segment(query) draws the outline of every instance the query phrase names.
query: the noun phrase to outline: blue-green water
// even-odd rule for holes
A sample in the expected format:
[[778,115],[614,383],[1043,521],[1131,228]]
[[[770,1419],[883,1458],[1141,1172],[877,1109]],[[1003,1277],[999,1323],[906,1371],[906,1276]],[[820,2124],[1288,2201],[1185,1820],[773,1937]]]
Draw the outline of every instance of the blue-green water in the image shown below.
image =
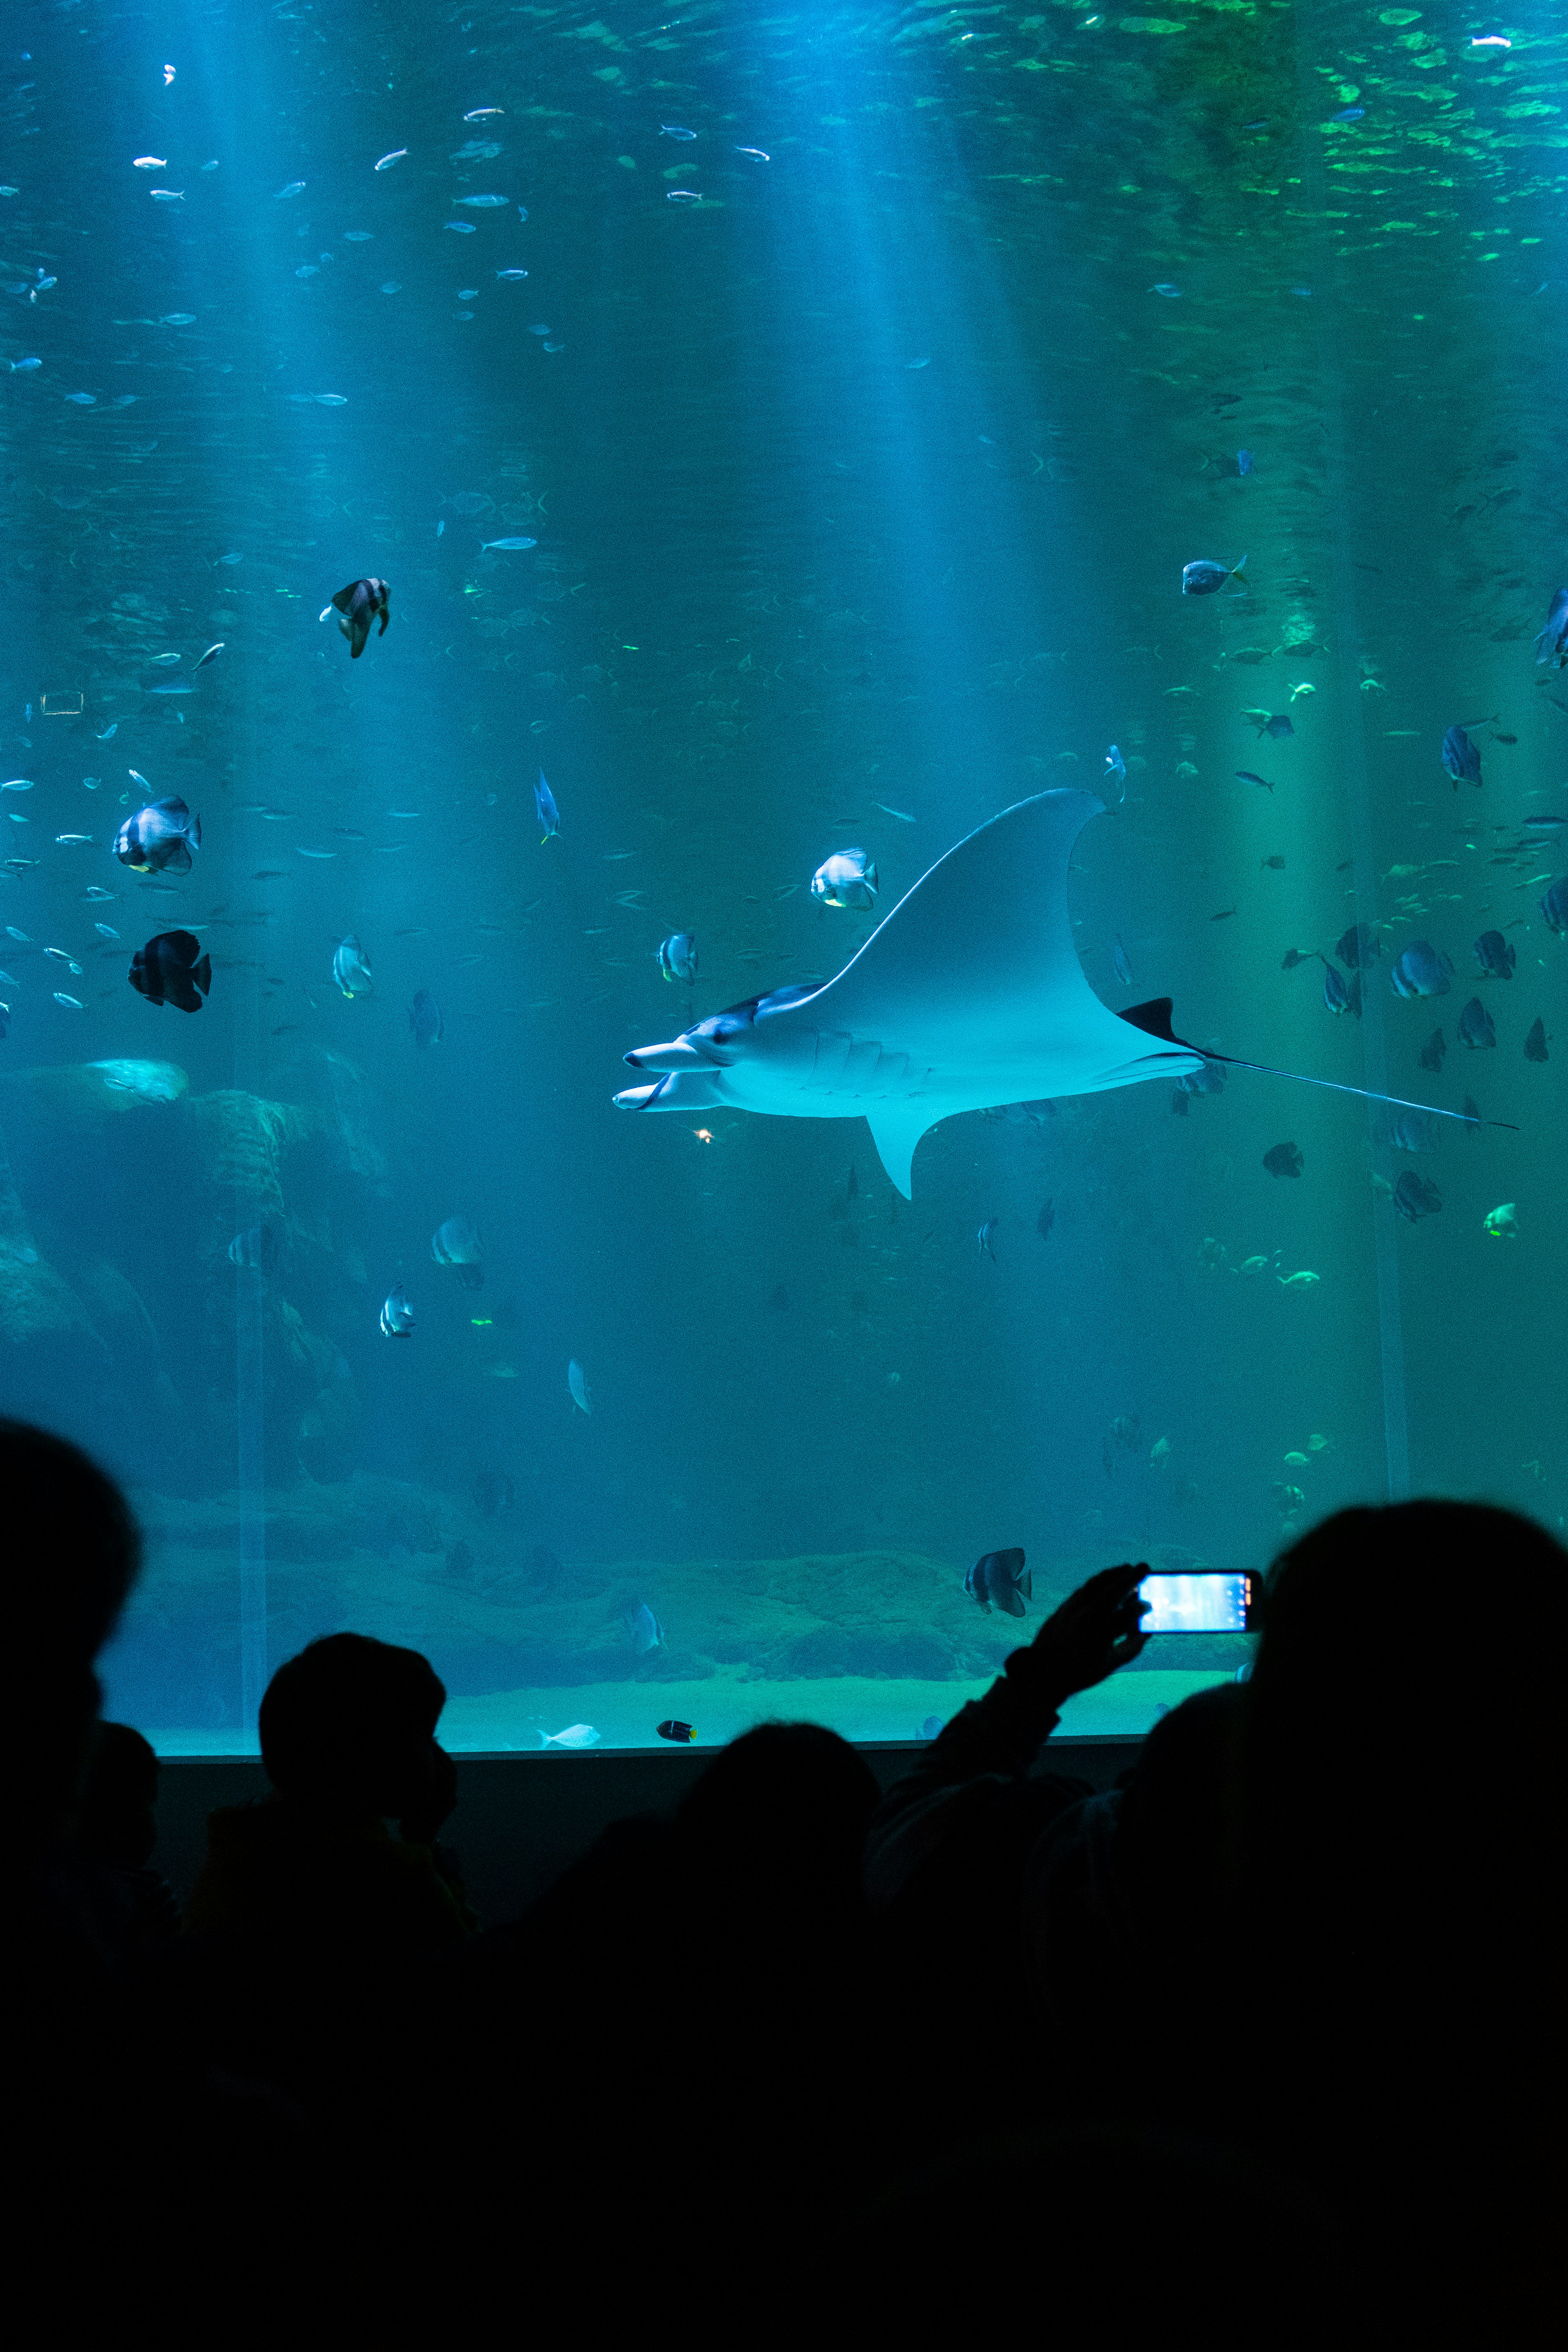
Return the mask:
[[[1531,646],[1568,569],[1561,428],[1568,317],[1568,36],[1552,13],[1165,0],[1158,17],[1047,9],[318,7],[68,5],[10,10],[0,84],[0,417],[5,483],[0,1097],[0,1404],[79,1436],[128,1481],[149,1534],[149,1570],[108,1664],[109,1706],[176,1748],[244,1746],[267,1673],[312,1634],[347,1624],[425,1648],[448,1684],[456,1744],[526,1746],[574,1722],[637,1743],[672,1714],[715,1738],[780,1708],[885,1738],[952,1710],[1057,1593],[1108,1559],[1257,1564],[1327,1508],[1416,1489],[1489,1495],[1563,1527],[1568,1495],[1563,1328],[1568,948],[1542,908],[1567,854],[1568,684]],[[1239,1071],[1215,1094],[1151,1084],[949,1118],[920,1144],[906,1202],[859,1120],[617,1113],[624,1054],[760,991],[837,971],[878,917],[813,901],[810,877],[834,851],[867,850],[887,909],[961,836],[1035,793],[1101,787],[1112,742],[1127,770],[1074,852],[1070,909],[1084,974],[1110,1007],[1171,994],[1179,1032],[1215,1050],[1509,1124],[1395,1134],[1381,1108]],[[1169,1640],[1083,1710],[1089,1728],[1134,1725],[1229,1653]],[[110,849],[142,800],[179,794],[203,826],[190,874],[135,875]],[[179,927],[212,957],[203,1010],[151,1005],[126,982],[132,950]],[[979,1612],[962,1581],[977,1552],[1018,1543],[1034,1574],[1026,1625]],[[355,662],[323,606],[358,577],[390,583],[391,625]],[[1354,924],[1377,935],[1359,1016],[1324,1003]],[[1417,940],[1452,959],[1446,994],[1404,1000],[1389,971]],[[449,1218],[480,1235],[482,1286],[431,1253]],[[1183,566],[1247,557],[1217,594],[1183,596]],[[952,936],[940,974],[961,995],[985,940]],[[667,983],[655,950],[694,933],[699,978]],[[1456,723],[1480,751],[1479,790],[1440,761]],[[352,934],[374,992],[342,993],[332,956]],[[1497,929],[1514,972],[1485,979],[1471,943]],[[382,1302],[402,1283],[413,1334],[383,1337]],[[664,1642],[640,1655],[624,1613],[646,1602]],[[542,766],[562,825],[542,845],[533,787]],[[1419,1176],[1441,1204],[1413,1222],[1394,1195]],[[420,1047],[409,1016],[427,991],[444,1034]],[[1497,1042],[1462,1042],[1474,996]]]

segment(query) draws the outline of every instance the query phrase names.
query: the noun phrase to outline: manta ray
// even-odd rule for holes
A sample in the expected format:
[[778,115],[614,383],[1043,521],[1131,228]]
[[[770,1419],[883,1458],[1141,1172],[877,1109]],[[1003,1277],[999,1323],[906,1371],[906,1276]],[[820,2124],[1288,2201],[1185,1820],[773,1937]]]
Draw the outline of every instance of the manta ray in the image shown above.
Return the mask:
[[[1086,1095],[1189,1074],[1214,1061],[1292,1078],[1300,1075],[1200,1049],[1173,1033],[1173,1000],[1162,997],[1117,1013],[1100,1002],[1084,976],[1072,939],[1068,898],[1069,854],[1081,830],[1104,804],[1087,792],[1055,789],[1012,805],[961,840],[910,888],[836,977],[824,984],[785,986],[704,1019],[669,1043],[637,1048],[624,1057],[631,1066],[658,1076],[613,1097],[622,1109],[688,1112],[725,1107],[788,1117],[866,1118],[888,1177],[910,1199],[913,1152],[927,1129],[952,1115],[1030,1100]],[[1409,1108],[1432,1108],[1321,1078],[1300,1081]]]

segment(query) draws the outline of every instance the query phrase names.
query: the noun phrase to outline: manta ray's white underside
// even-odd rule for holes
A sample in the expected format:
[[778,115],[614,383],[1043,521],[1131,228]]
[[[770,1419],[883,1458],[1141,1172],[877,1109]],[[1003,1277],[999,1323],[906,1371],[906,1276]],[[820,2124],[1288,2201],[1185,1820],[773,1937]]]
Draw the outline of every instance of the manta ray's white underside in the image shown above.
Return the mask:
[[1048,791],[1008,808],[955,845],[907,893],[835,979],[813,991],[784,991],[697,1024],[669,1045],[637,1049],[626,1061],[662,1077],[615,1097],[623,1108],[692,1111],[724,1106],[778,1116],[866,1118],[889,1177],[910,1198],[913,1151],[926,1129],[952,1115],[1020,1102],[1103,1091],[1197,1070],[1205,1056],[1181,1043],[1144,1032],[1104,1006],[1085,980],[1072,939],[1067,884],[1070,851],[1083,825],[1104,810],[1090,793]]

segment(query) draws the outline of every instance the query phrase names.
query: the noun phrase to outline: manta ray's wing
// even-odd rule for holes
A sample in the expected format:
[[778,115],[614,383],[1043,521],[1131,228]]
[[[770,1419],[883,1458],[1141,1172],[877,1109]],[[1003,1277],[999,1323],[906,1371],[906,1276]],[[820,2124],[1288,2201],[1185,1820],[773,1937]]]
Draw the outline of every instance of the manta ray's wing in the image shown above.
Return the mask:
[[847,1068],[818,1051],[823,1084],[830,1093],[851,1090],[872,1040],[880,1050],[877,1072],[868,1073],[860,1102],[889,1176],[908,1198],[913,1150],[927,1129],[953,1111],[1087,1091],[1197,1066],[1203,1056],[1173,1041],[1142,1040],[1097,997],[1084,976],[1073,941],[1067,893],[1069,856],[1079,832],[1104,806],[1087,792],[1062,790],[1044,793],[1005,810],[949,850],[889,914],[839,975],[780,1020],[811,1024],[827,1040],[843,1035]]

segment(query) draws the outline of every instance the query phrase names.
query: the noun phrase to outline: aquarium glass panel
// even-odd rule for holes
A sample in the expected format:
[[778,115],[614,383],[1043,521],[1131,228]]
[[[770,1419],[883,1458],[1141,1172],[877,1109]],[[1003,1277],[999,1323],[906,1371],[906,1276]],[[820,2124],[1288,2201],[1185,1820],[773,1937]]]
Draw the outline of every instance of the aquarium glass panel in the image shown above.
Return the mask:
[[[0,433],[6,504],[0,678],[0,1405],[77,1437],[126,1481],[147,1534],[147,1570],[106,1663],[107,1706],[173,1752],[246,1750],[268,1673],[314,1635],[352,1627],[426,1651],[449,1690],[443,1736],[466,1749],[721,1740],[762,1716],[810,1717],[866,1740],[929,1735],[1096,1568],[1254,1572],[1331,1508],[1427,1491],[1493,1497],[1563,1528],[1568,866],[1568,550],[1561,434],[1568,341],[1568,31],[1560,9],[1164,0],[1152,16],[1066,6],[471,6],[16,4],[0,74]],[[1128,1731],[1247,1657],[1245,1633],[1173,1631],[1067,1715],[1079,1731]]]

